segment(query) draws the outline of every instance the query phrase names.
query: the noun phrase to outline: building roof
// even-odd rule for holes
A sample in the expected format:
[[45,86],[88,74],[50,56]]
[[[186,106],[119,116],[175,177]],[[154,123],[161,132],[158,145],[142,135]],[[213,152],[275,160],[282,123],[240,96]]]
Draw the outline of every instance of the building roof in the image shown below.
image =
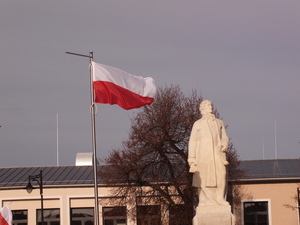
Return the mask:
[[[59,186],[91,186],[94,184],[93,177],[93,166],[48,166],[46,167],[35,167],[13,168],[0,168],[0,189],[21,188],[25,188],[28,183],[29,175],[38,175],[42,169],[43,175],[43,185],[48,187]],[[296,179],[300,182],[300,159],[280,159],[276,160],[253,160],[241,161],[239,168],[245,170],[246,175],[243,181],[260,180],[269,180]],[[99,176],[98,181],[99,185],[106,185]],[[98,169],[105,169],[106,166],[98,166]]]
[[300,181],[300,159],[274,159],[272,160],[253,160],[241,161],[240,165],[239,167],[245,171],[245,180],[270,179],[299,179]]
[[[0,188],[6,188],[13,187],[17,188],[24,187],[28,184],[28,180],[29,176],[39,175],[39,174],[42,169],[43,179],[43,185],[46,186],[76,185],[93,185],[94,181],[93,180],[93,166],[50,166],[48,167],[36,167],[14,168],[0,168]],[[97,181],[100,183],[102,181]]]

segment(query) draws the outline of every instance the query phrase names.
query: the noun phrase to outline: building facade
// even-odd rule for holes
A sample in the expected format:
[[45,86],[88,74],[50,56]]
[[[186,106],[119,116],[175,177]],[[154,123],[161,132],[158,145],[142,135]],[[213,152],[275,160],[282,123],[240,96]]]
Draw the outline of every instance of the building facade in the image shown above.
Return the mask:
[[235,204],[234,209],[238,224],[247,225],[256,225],[260,224],[273,225],[280,225],[284,224],[295,225],[299,225],[299,207],[300,201],[299,197],[300,179],[300,159],[282,159],[280,160],[258,160],[242,161],[240,167],[245,170],[246,173],[245,178],[237,181],[232,181],[234,184],[239,186],[240,196],[240,200],[238,204]]
[[[38,175],[42,170],[43,178],[43,206],[44,222],[48,225],[86,225],[93,224],[95,202],[94,197],[93,170],[92,166],[57,166],[51,167],[5,168],[0,168],[0,206],[9,205],[13,213],[13,224],[18,225],[32,225],[41,224],[41,198],[38,180],[34,179],[30,182],[35,188],[29,195],[25,188],[28,184],[29,176]],[[299,197],[298,193],[300,181],[300,159],[292,160],[262,160],[242,161],[240,167],[246,171],[245,178],[235,181],[230,181],[231,185],[239,186],[240,200],[233,205],[233,212],[236,218],[236,224],[241,225],[299,225]],[[112,194],[112,188],[103,183],[100,177],[98,190],[99,196],[99,216],[101,225],[173,225],[178,224],[176,220],[176,214],[180,213],[181,206],[180,204],[173,208],[163,205],[144,203],[141,196],[126,196],[127,203],[122,204]]]

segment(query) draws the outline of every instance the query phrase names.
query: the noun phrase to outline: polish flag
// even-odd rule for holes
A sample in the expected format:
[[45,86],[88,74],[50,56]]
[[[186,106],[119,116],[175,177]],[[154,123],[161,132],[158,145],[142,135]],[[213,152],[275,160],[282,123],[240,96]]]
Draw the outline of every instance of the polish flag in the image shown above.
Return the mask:
[[153,79],[150,77],[143,78],[143,77],[133,75],[121,70],[120,69],[92,62],[93,80],[95,99],[96,103],[112,104],[117,104],[124,109],[128,110],[135,108],[139,108],[145,105],[149,105],[153,102],[156,91],[156,87]]
[[12,223],[12,213],[8,205],[3,206],[5,207],[0,208],[0,225],[11,225]]

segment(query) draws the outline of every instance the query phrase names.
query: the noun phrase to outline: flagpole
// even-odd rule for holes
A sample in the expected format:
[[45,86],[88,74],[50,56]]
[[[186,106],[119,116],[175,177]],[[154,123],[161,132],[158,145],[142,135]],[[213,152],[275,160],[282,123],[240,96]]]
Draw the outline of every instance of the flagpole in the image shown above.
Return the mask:
[[92,65],[93,57],[93,52],[89,52],[90,60],[90,80],[91,100],[91,112],[92,132],[92,139],[93,157],[93,161],[94,181],[94,188],[95,202],[94,217],[95,219],[94,224],[99,225],[99,209],[98,196],[98,192],[97,165],[96,146],[96,138],[95,119],[95,99],[94,94],[93,75]]
[[59,135],[58,130],[59,132],[58,127],[58,114],[57,112],[56,119],[56,123],[57,133],[56,131],[57,137],[57,166],[59,166]]
[[66,52],[66,54],[69,54],[84,57],[88,57],[90,60],[89,71],[90,69],[90,85],[91,105],[91,113],[92,133],[92,139],[93,159],[93,166],[94,186],[95,208],[94,209],[94,223],[95,225],[99,225],[99,209],[98,196],[98,192],[97,165],[96,146],[96,138],[95,119],[95,99],[94,94],[93,75],[92,65],[93,59],[93,52],[89,52],[89,55],[86,55],[69,52]]

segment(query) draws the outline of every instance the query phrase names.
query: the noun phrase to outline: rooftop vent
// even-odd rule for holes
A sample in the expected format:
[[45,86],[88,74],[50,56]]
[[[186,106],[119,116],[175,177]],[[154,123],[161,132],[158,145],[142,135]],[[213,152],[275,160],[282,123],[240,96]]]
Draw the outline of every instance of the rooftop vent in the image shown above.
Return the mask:
[[[93,154],[92,152],[89,152],[85,153],[77,153],[76,156],[76,166],[92,166],[93,164]],[[97,164],[99,164],[98,161],[97,159]]]

